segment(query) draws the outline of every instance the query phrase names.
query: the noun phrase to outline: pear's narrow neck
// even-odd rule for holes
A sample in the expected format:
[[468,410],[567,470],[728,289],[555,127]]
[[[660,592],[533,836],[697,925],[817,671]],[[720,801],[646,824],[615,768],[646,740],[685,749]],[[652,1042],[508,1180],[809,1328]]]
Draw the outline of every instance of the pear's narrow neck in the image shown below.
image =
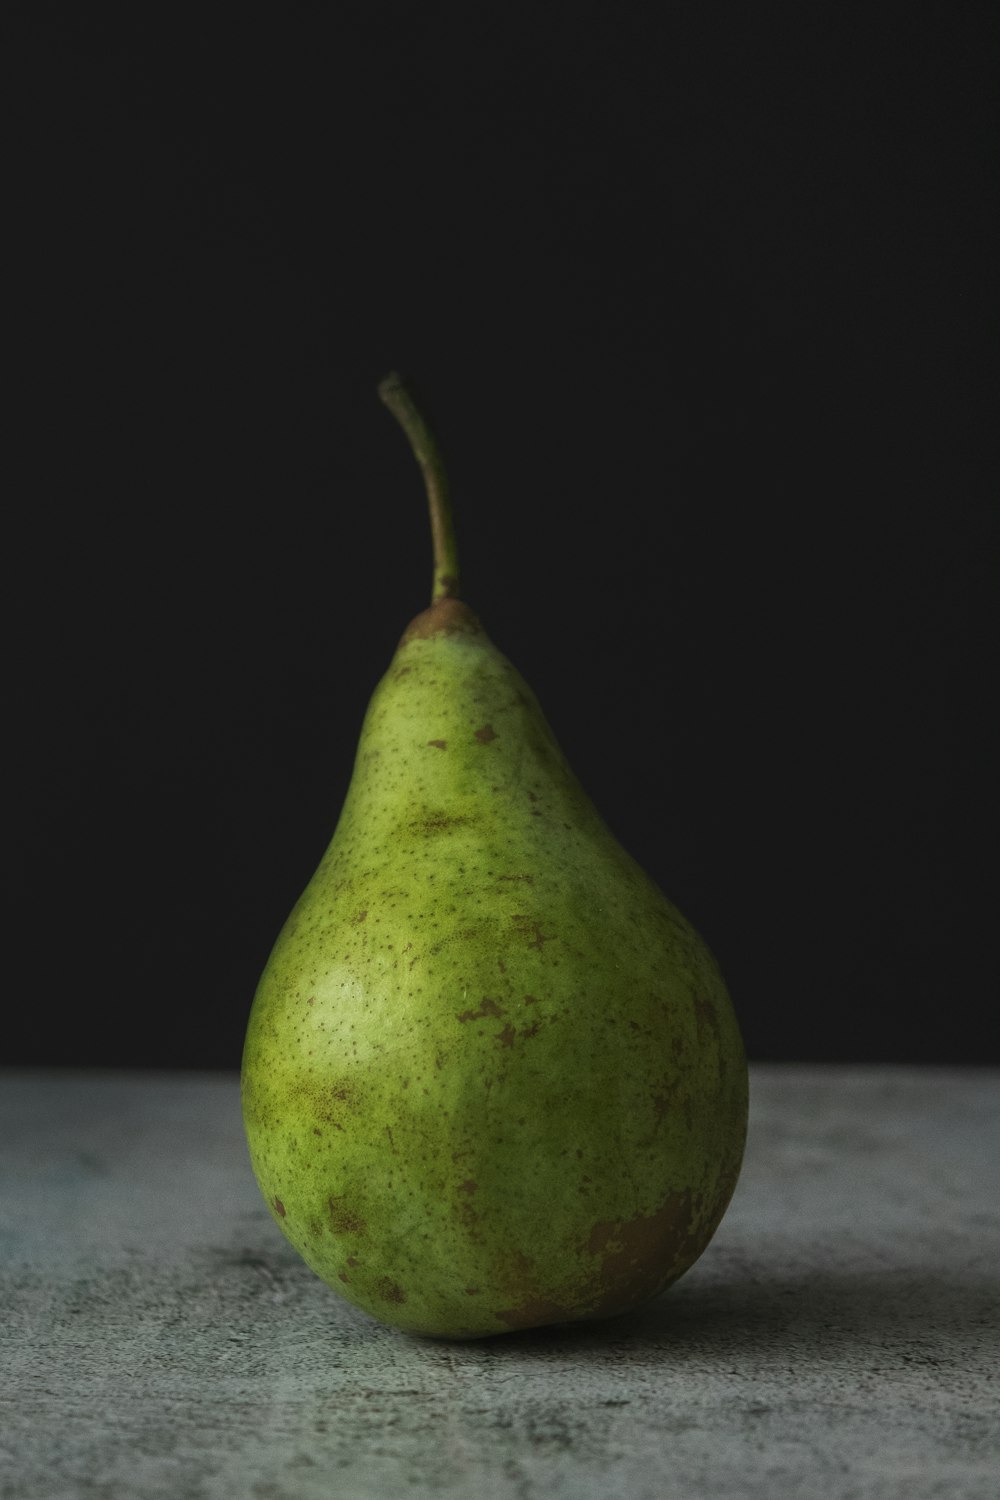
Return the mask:
[[479,619],[469,607],[458,599],[447,597],[438,600],[412,620],[401,638],[400,645],[404,645],[413,640],[428,639],[434,636],[459,634],[480,635],[484,633]]

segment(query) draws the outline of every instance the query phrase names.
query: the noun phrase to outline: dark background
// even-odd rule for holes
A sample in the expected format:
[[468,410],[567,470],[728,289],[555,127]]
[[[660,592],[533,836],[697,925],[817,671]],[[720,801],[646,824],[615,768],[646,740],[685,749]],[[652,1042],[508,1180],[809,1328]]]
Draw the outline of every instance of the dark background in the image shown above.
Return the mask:
[[702,930],[726,972],[753,1058],[995,1061],[995,900],[985,851],[995,752],[984,722],[994,691],[990,323],[996,311],[991,7],[803,4],[579,7],[360,2],[225,19],[138,8],[114,23],[40,4],[9,11],[14,161],[7,185],[15,491],[6,566],[17,765],[10,790],[16,919],[10,934],[3,1059],[23,1063],[236,1066],[258,970],[333,831],[367,698],[429,586],[429,544],[419,476],[374,386],[392,366],[412,374],[429,403],[451,463],[467,597],[536,690],[579,776],[625,844]]

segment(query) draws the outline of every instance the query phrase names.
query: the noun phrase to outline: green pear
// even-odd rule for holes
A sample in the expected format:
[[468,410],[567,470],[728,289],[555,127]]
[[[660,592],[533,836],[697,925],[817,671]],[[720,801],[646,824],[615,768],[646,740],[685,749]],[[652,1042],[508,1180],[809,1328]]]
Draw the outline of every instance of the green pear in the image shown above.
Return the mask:
[[428,481],[435,552],[434,602],[409,625],[368,709],[346,800],[330,846],[280,934],[261,978],[249,1022],[242,1068],[243,1114],[253,1169],[272,1216],[310,1267],[343,1297],[387,1323],[416,1334],[464,1338],[620,1314],[657,1295],[694,1263],[720,1223],[740,1170],[746,1130],[747,1070],[740,1034],[719,968],[695,931],[615,840],[567,764],[532,691],[460,599],[445,473],[430,432],[398,377],[388,377],[379,392],[406,429]]

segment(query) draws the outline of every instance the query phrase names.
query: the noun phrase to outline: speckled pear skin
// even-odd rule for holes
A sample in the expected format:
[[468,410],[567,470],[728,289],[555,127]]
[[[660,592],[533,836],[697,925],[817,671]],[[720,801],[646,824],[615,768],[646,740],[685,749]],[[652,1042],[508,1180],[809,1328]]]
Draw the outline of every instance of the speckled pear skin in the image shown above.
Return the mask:
[[383,1321],[413,1333],[465,1338],[625,1312],[666,1288],[700,1256],[722,1217],[739,1173],[747,1124],[747,1071],[740,1033],[718,968],[701,939],[618,844],[572,774],[531,691],[463,604],[443,599],[411,624],[367,711],[349,792],[331,845],[277,940],[254,999],[241,1071],[244,1120],[253,1167],[272,1216],[311,1268],[343,1296]]

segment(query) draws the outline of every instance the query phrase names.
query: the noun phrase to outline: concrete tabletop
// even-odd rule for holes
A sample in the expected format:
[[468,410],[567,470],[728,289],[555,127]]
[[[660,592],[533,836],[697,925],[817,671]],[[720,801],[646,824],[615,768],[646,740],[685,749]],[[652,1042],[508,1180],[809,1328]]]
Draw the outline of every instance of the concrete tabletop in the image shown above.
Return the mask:
[[417,1339],[386,1329],[341,1301],[302,1264],[266,1214],[243,1145],[236,1078],[230,1075],[0,1072],[0,1497],[24,1500],[188,1500],[363,1500],[377,1496],[669,1500],[673,1497],[890,1497],[995,1500],[1000,1491],[1000,1073],[934,1070],[759,1067],[752,1071],[751,1129],[744,1172],[727,1217],[702,1259],[674,1289],[641,1312],[617,1321],[460,1344]]

